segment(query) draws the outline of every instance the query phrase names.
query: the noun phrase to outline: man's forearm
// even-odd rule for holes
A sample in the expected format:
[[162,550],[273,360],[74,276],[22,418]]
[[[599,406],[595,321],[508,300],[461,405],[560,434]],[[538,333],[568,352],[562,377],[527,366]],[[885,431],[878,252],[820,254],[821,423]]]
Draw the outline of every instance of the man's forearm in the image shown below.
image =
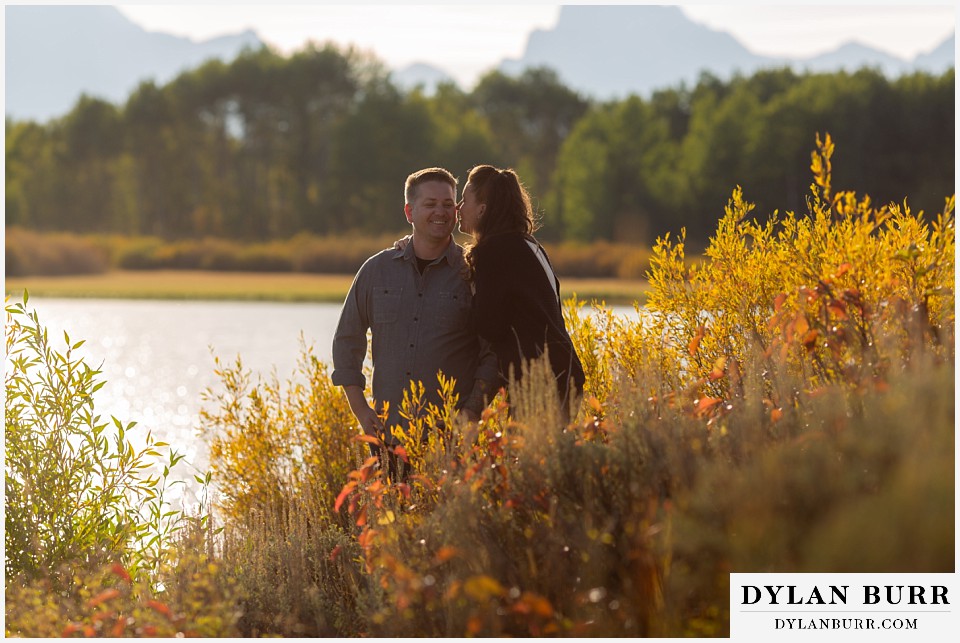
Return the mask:
[[364,388],[354,385],[348,385],[343,387],[351,410],[357,419],[360,420],[365,416],[368,410],[370,410],[370,406],[364,394]]
[[350,407],[358,423],[365,434],[370,435],[376,435],[382,431],[382,424],[374,409],[370,405],[365,397],[363,387],[352,385],[347,385],[343,387]]

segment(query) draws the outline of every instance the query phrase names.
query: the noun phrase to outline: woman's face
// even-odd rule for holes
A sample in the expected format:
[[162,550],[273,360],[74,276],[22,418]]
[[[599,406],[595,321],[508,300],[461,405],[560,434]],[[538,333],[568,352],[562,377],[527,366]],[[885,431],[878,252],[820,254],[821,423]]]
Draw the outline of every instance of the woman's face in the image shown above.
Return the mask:
[[480,219],[485,209],[485,204],[481,204],[477,200],[475,191],[469,181],[463,186],[462,198],[457,207],[460,231],[467,234],[474,234]]

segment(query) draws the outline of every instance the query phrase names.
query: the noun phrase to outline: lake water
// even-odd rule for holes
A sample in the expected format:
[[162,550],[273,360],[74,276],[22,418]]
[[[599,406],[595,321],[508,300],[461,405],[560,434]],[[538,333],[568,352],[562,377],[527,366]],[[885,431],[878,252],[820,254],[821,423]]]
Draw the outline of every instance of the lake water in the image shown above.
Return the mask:
[[240,354],[245,367],[258,374],[269,375],[274,368],[282,381],[293,374],[300,351],[300,335],[322,361],[331,361],[331,342],[339,313],[339,304],[141,300],[49,299],[31,297],[27,307],[35,309],[55,349],[64,349],[63,330],[69,334],[71,342],[87,341],[74,353],[101,370],[105,386],[94,395],[94,409],[105,418],[113,416],[123,422],[137,421],[137,429],[129,435],[133,441],[150,430],[156,440],[167,442],[187,457],[173,471],[172,478],[191,481],[195,473],[207,470],[207,445],[200,439],[199,420],[202,390],[219,387],[215,371],[214,354],[227,364]]
[[[87,340],[77,352],[89,365],[100,368],[105,386],[94,395],[95,410],[105,418],[113,416],[125,423],[135,421],[142,436],[149,429],[157,440],[168,442],[187,457],[173,472],[173,478],[191,481],[195,472],[207,470],[207,447],[200,437],[199,422],[202,390],[219,387],[213,356],[228,364],[241,355],[244,366],[256,374],[268,376],[274,368],[281,382],[293,376],[300,351],[300,335],[322,361],[331,362],[331,343],[341,304],[311,303],[237,302],[142,300],[48,299],[32,297],[27,306],[36,310],[42,323],[49,329],[49,337],[55,348],[64,349],[63,330],[68,333],[72,342]],[[633,314],[633,308],[623,308],[621,312]]]

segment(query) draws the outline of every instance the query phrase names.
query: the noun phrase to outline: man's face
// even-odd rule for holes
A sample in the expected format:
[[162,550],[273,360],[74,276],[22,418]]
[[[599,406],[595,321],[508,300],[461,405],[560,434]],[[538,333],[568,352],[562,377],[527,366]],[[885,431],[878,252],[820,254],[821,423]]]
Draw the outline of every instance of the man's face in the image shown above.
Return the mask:
[[455,189],[450,185],[441,181],[428,181],[417,186],[416,195],[413,203],[405,206],[406,219],[413,225],[413,233],[415,237],[421,237],[425,239],[444,240],[450,236],[456,223],[456,210]]

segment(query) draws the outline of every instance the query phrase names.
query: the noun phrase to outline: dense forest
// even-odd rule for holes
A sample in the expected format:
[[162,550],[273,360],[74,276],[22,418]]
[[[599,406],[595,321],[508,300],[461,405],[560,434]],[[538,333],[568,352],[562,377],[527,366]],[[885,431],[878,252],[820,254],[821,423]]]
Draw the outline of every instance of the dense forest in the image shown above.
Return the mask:
[[6,223],[31,229],[152,235],[174,240],[207,235],[246,240],[283,239],[301,231],[321,234],[402,232],[402,181],[413,169],[443,165],[462,178],[475,163],[515,167],[534,195],[544,226],[539,234],[546,240],[612,240],[650,243],[661,234],[686,228],[690,239],[702,241],[713,231],[734,186],[740,185],[762,215],[776,208],[804,211],[810,153],[817,133],[829,132],[841,150],[832,167],[837,182],[882,203],[905,198],[914,211],[939,212],[955,188],[955,98],[953,69],[939,77],[921,73],[890,80],[876,70],[803,75],[785,68],[724,81],[705,74],[692,89],[684,86],[610,102],[593,102],[565,86],[551,69],[531,69],[516,78],[492,70],[469,92],[443,84],[433,94],[398,89],[381,60],[352,49],[311,45],[287,57],[267,48],[246,52],[229,64],[214,60],[163,85],[144,81],[122,106],[83,96],[69,113],[48,123],[6,121]]

